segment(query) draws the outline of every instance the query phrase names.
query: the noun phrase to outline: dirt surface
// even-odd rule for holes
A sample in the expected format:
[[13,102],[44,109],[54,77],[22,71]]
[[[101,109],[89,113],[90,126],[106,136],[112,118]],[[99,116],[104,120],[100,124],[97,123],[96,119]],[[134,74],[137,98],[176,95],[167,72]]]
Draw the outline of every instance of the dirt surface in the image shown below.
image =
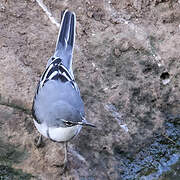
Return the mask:
[[[86,111],[86,116],[89,122],[96,124],[97,129],[83,129],[79,135],[69,143],[69,164],[68,171],[60,176],[61,167],[64,156],[63,145],[45,140],[45,146],[38,149],[34,146],[34,140],[38,133],[34,127],[30,113],[34,94],[37,83],[44,69],[48,59],[54,52],[58,30],[35,0],[18,1],[1,0],[0,5],[0,126],[0,152],[5,152],[0,155],[0,173],[2,168],[9,168],[20,169],[26,174],[21,176],[33,179],[78,179],[82,180],[89,179],[129,179],[156,178],[169,179],[163,173],[172,168],[166,168],[160,173],[154,173],[159,171],[159,156],[165,167],[169,167],[173,164],[177,164],[179,156],[177,149],[179,148],[180,88],[180,2],[176,0],[149,0],[145,1],[139,0],[97,0],[84,0],[75,1],[69,0],[55,1],[45,0],[44,3],[57,21],[60,21],[60,12],[67,8],[75,12],[77,16],[77,31],[73,62],[73,67],[76,80],[80,88]],[[169,163],[161,158],[167,156],[175,158]],[[180,170],[176,167],[176,178]],[[160,144],[166,142],[167,146]],[[172,178],[175,174],[171,174]]]

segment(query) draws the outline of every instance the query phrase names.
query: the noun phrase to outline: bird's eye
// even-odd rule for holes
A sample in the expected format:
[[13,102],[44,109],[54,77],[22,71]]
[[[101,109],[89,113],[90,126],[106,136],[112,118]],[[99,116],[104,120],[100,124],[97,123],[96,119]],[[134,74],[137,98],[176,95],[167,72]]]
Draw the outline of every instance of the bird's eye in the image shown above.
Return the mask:
[[68,121],[65,120],[63,121],[65,125],[70,127],[73,126],[73,123],[72,123]]

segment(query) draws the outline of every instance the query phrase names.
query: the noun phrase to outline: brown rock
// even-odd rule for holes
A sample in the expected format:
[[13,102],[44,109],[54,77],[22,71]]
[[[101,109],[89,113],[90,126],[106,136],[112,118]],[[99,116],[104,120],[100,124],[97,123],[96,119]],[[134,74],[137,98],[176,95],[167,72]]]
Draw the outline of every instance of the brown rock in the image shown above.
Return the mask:
[[[73,59],[73,66],[75,77],[80,88],[85,105],[87,120],[97,125],[97,129],[84,128],[76,138],[69,142],[69,151],[68,155],[70,163],[68,173],[60,176],[58,168],[52,165],[59,165],[63,163],[64,157],[63,145],[44,140],[45,146],[38,149],[34,146],[34,139],[39,135],[34,127],[30,113],[32,101],[37,83],[49,57],[53,54],[55,46],[58,30],[50,21],[35,1],[2,1],[0,7],[5,7],[5,10],[0,9],[0,68],[0,139],[7,144],[11,144],[21,149],[23,153],[11,163],[15,169],[20,168],[25,172],[30,173],[41,180],[52,179],[116,179],[128,179],[137,175],[138,179],[143,173],[147,175],[144,166],[151,167],[148,160],[141,167],[139,163],[148,156],[143,150],[153,143],[155,135],[161,136],[161,132],[165,131],[165,123],[170,120],[175,122],[179,117],[179,81],[180,77],[179,68],[180,61],[179,57],[180,47],[179,22],[180,13],[177,0],[172,2],[172,8],[168,7],[168,2],[160,3],[156,6],[152,5],[155,1],[146,1],[135,2],[123,0],[122,3],[92,0],[85,3],[83,0],[77,1],[52,1],[46,0],[45,3],[52,12],[54,17],[59,20],[59,15],[61,10],[68,8],[76,12],[77,16],[77,27],[79,32],[77,37]],[[165,86],[160,82],[165,68],[170,75],[170,81]],[[145,152],[151,153],[148,147]],[[174,18],[166,16],[174,14]],[[175,133],[177,130],[172,133],[172,139]],[[156,158],[151,158],[157,163]]]

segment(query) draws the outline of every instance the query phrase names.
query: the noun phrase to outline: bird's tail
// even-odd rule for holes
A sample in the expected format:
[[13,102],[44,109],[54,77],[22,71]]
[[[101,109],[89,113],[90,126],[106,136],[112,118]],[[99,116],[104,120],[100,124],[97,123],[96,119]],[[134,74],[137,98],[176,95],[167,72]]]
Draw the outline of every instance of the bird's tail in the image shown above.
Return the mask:
[[72,68],[72,59],[74,43],[75,39],[75,35],[76,19],[75,13],[71,12],[67,10],[66,10],[62,12],[61,25],[59,31],[58,39],[57,40],[56,47],[54,55],[55,57],[59,57],[64,65],[69,71],[72,75],[73,77]]

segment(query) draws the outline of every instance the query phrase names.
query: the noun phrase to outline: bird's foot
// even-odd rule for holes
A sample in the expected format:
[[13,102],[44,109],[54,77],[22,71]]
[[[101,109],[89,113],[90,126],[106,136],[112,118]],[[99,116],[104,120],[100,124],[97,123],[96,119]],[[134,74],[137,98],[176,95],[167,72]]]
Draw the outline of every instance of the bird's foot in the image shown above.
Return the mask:
[[64,160],[65,161],[61,164],[60,165],[56,164],[52,165],[58,168],[60,168],[60,175],[63,175],[68,169],[68,161]]
[[61,165],[61,169],[62,169],[60,173],[61,175],[65,173],[68,169],[68,161],[63,161],[65,162]]
[[42,135],[40,135],[40,136],[35,138],[34,140],[34,144],[37,148],[44,147],[44,144],[42,140]]

